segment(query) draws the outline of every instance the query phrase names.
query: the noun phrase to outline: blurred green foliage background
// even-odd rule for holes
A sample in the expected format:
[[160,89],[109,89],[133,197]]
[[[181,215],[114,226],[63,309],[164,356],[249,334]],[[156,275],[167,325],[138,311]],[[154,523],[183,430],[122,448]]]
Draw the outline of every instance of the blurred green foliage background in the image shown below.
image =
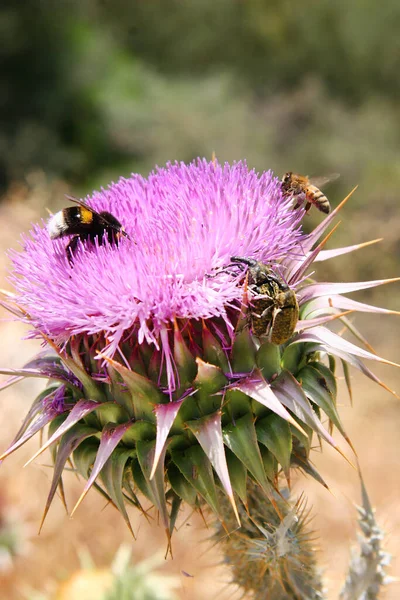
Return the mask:
[[[121,176],[147,171],[170,160],[190,161],[198,155],[210,157],[213,150],[220,161],[246,158],[250,166],[260,170],[271,168],[279,175],[288,170],[316,176],[339,171],[341,178],[328,194],[334,205],[357,183],[361,187],[351,202],[351,220],[335,240],[356,242],[384,235],[389,274],[399,265],[400,118],[400,3],[396,0],[379,3],[372,0],[305,0],[297,3],[285,0],[42,0],[2,0],[0,11],[0,24],[2,76],[0,83],[0,186],[4,189],[38,168],[49,176],[65,179],[77,194],[84,194]],[[378,276],[383,268],[374,250],[359,259],[354,276]],[[310,226],[321,216],[309,216]]]

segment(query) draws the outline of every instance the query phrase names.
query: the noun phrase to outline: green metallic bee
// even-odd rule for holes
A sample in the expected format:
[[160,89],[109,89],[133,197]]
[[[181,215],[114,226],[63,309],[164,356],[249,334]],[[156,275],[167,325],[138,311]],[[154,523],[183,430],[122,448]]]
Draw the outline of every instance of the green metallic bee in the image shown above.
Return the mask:
[[258,337],[266,335],[273,344],[280,345],[288,341],[293,334],[299,317],[299,308],[295,292],[288,286],[284,280],[266,265],[254,259],[234,256],[230,259],[234,263],[248,265],[248,284],[253,296],[251,300],[251,324],[254,334]]

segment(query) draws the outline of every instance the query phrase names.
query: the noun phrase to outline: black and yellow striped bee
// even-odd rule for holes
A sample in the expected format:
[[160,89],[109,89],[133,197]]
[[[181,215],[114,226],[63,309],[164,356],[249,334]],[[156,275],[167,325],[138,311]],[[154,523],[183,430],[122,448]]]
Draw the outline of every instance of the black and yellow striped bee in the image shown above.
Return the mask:
[[56,239],[71,235],[73,236],[65,248],[69,262],[73,262],[74,255],[79,241],[87,241],[94,243],[96,239],[100,245],[104,243],[104,239],[107,239],[109,243],[118,245],[119,240],[121,236],[129,237],[124,230],[117,218],[107,211],[97,212],[81,200],[68,196],[69,200],[79,205],[65,208],[54,215],[50,218],[47,225],[47,229],[51,239]]
[[255,259],[233,256],[230,262],[248,265],[248,286],[252,293],[250,316],[253,333],[257,336],[267,335],[270,342],[277,345],[281,345],[289,340],[293,334],[299,317],[299,308],[296,294],[278,274],[272,271],[270,267]]

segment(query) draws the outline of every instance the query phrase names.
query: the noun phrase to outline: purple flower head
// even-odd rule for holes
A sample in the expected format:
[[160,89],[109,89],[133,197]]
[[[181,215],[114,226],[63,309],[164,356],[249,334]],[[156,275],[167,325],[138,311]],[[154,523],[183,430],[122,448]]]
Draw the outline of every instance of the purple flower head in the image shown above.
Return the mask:
[[228,264],[232,255],[250,256],[269,264],[295,254],[301,239],[300,222],[304,211],[292,209],[292,202],[282,198],[280,181],[269,171],[259,175],[242,161],[233,166],[198,160],[189,165],[174,163],[154,172],[146,179],[136,174],[94,194],[85,201],[96,211],[108,211],[120,221],[129,236],[120,240],[118,246],[107,242],[93,245],[79,243],[71,265],[65,251],[68,239],[51,240],[46,228],[37,226],[23,240],[24,251],[11,254],[15,266],[12,279],[17,291],[17,303],[27,311],[36,331],[44,333],[60,343],[79,333],[95,334],[103,331],[109,344],[108,352],[111,356],[116,350],[123,334],[135,326],[139,344],[145,339],[158,347],[161,333],[172,319],[205,319],[217,316],[229,321],[225,307],[241,299],[242,290],[233,276],[210,277],[216,270]]

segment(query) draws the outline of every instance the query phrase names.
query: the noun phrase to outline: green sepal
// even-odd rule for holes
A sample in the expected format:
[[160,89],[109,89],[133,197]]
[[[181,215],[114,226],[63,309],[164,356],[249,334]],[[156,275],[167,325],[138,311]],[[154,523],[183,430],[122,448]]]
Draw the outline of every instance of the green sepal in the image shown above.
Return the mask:
[[88,336],[84,335],[76,335],[72,340],[70,345],[71,349],[71,353],[74,359],[78,362],[77,358],[79,357],[79,364],[83,367],[83,362],[81,356],[85,357],[85,365],[86,369],[91,373],[96,373],[98,370],[98,362],[96,359],[96,354],[91,345],[91,341]]
[[165,367],[161,369],[163,362],[163,358],[161,350],[154,349],[150,357],[148,369],[148,376],[153,383],[158,386],[164,389],[168,387],[167,375]]
[[317,470],[310,462],[306,457],[302,455],[297,453],[293,453],[292,458],[292,465],[300,468],[305,473],[309,475],[319,483],[323,485],[327,490],[329,487],[323,479]]
[[[134,360],[136,359],[140,366],[137,372],[144,376],[150,376],[149,372],[149,368],[150,362],[156,350],[153,344],[149,344],[144,340],[142,344],[135,345],[135,349],[133,353]],[[129,357],[129,353],[133,351],[130,348],[127,353],[125,351],[123,356]],[[128,364],[131,364],[130,360],[128,357]],[[128,345],[129,347],[129,340]]]
[[277,476],[278,466],[276,459],[270,451],[265,446],[261,446],[260,451],[265,472],[269,480],[273,483]]
[[182,451],[186,449],[193,444],[197,443],[195,436],[187,429],[185,432],[179,435],[174,435],[168,438],[168,451],[175,450]]
[[117,508],[121,513],[129,529],[135,538],[126,509],[125,502],[125,497],[122,490],[122,486],[125,468],[127,461],[135,455],[135,451],[131,449],[124,449],[116,448],[104,465],[100,473],[100,477],[108,494]]
[[252,414],[252,407],[251,400],[247,394],[245,394],[239,390],[229,389],[225,392],[225,397],[222,421],[223,425],[226,425],[247,414]]
[[152,492],[145,477],[143,473],[137,457],[132,459],[131,464],[131,469],[133,478],[135,485],[144,496],[152,503],[154,502]]
[[281,372],[281,355],[279,346],[276,345],[269,342],[264,342],[257,351],[256,358],[256,363],[266,381],[270,381]]
[[308,455],[311,448],[311,443],[313,435],[313,431],[311,427],[298,418],[297,416],[292,414],[293,418],[297,421],[302,428],[308,435],[306,437],[304,434],[291,424],[289,425],[291,430],[292,436],[294,436],[306,450]]
[[312,367],[321,373],[321,375],[325,380],[324,385],[326,385],[333,398],[336,404],[337,390],[337,383],[336,378],[334,374],[327,366],[320,362],[311,362],[307,364]]
[[197,360],[198,370],[197,375],[193,383],[197,391],[194,397],[202,417],[203,416],[213,413],[221,407],[222,397],[222,393],[218,393],[224,389],[228,381],[227,379],[220,369],[214,365],[205,362],[198,358]]
[[122,377],[115,369],[111,364],[107,364],[107,369],[110,380],[110,386],[105,386],[108,391],[108,399],[113,401],[125,409],[128,418],[134,418],[134,408],[132,400],[132,396],[128,390],[124,389],[124,383]]
[[173,450],[171,454],[173,461],[187,480],[204,499],[218,517],[220,518],[221,514],[217,498],[217,492],[212,468],[210,462],[201,447],[199,445],[192,446],[186,450],[181,452]]
[[169,462],[167,473],[168,479],[175,494],[179,497],[190,506],[195,507],[197,499],[197,492],[194,488],[184,476],[179,469],[173,462]]
[[256,359],[256,346],[252,335],[251,335],[249,327],[245,326],[236,336],[232,347],[231,360],[232,370],[236,373],[250,373],[253,371]]
[[152,478],[150,478],[154,462],[155,450],[155,440],[151,441],[138,441],[136,445],[137,455],[142,472],[147,484],[148,489],[150,490],[153,502],[159,512],[162,522],[167,533],[168,539],[170,539],[170,521],[168,513],[165,494],[164,467],[166,447],[162,451]]
[[152,409],[154,405],[165,401],[165,397],[156,386],[149,379],[130,370],[115,361],[109,360],[114,368],[120,373],[132,396],[132,403],[134,410],[135,419],[142,419],[155,423],[155,416]]
[[348,363],[344,360],[342,360],[342,366],[345,380],[350,399],[350,403],[352,406],[353,402],[351,379],[350,372]]
[[66,419],[68,415],[68,413],[64,413],[55,417],[49,424],[48,429],[48,439],[52,438],[51,437],[55,432],[62,424]]
[[57,487],[61,488],[61,496],[65,505],[65,500],[63,492],[62,481],[62,475],[66,462],[70,459],[71,455],[76,448],[87,439],[95,435],[97,431],[84,425],[77,424],[64,434],[58,444],[51,447],[51,451],[54,465],[53,470],[53,476],[51,485],[47,499],[39,531],[40,531],[43,525],[49,509],[54,497]]
[[119,424],[125,423],[129,418],[128,414],[124,408],[118,404],[114,402],[103,402],[99,407],[96,412],[100,423],[102,428],[110,422],[114,423]]
[[[121,344],[121,356],[125,356],[128,364],[133,371],[146,378],[148,375],[145,364],[144,357],[147,351],[143,351],[144,346],[147,346],[146,343],[141,344],[137,344],[133,347],[129,343]],[[154,346],[151,346],[151,348],[148,348],[149,352],[149,356],[151,356],[154,350]]]
[[85,398],[99,402],[104,402],[104,395],[101,384],[97,383],[87,372],[81,360],[79,352],[79,347],[80,343],[78,338],[72,338],[70,345],[71,353],[72,357],[70,357],[53,344],[51,344],[56,350],[61,360],[65,365],[77,378],[81,383],[83,387]]
[[202,334],[203,348],[203,352],[204,360],[208,363],[212,364],[218,367],[225,373],[229,372],[229,363],[226,355],[223,350],[221,345],[215,337],[209,330],[203,322]]
[[304,344],[289,344],[285,349],[282,356],[282,368],[287,370],[296,375],[299,369],[304,356]]
[[170,534],[172,535],[173,530],[175,527],[176,521],[178,517],[182,503],[183,499],[178,495],[175,492],[171,487],[166,494],[167,501],[171,504],[170,517]]
[[297,376],[307,397],[314,403],[323,410],[328,417],[346,439],[347,435],[342,426],[338,412],[337,412],[333,396],[330,391],[325,378],[320,371],[309,365],[299,371]]
[[147,518],[147,515],[140,502],[134,490],[135,484],[133,478],[132,470],[129,466],[124,469],[123,480],[122,485],[123,489],[123,493],[125,501],[139,509]]
[[209,363],[204,362],[201,358],[197,358],[198,370],[196,377],[193,382],[194,386],[198,391],[197,394],[203,393],[207,395],[216,393],[220,391],[224,388],[228,380],[219,367]]
[[235,421],[235,423],[231,423],[223,428],[223,436],[225,445],[232,451],[266,492],[270,492],[270,486],[267,480],[257,440],[256,432],[252,416],[248,414]]
[[137,441],[147,441],[154,440],[156,435],[156,428],[153,424],[146,421],[135,421],[131,426],[126,432],[121,440],[128,446],[135,447]]
[[73,452],[73,461],[76,466],[79,473],[86,479],[89,477],[91,468],[95,461],[99,446],[99,440],[95,441],[93,437],[89,439],[82,442]]
[[187,420],[200,418],[203,414],[200,407],[200,403],[197,397],[197,393],[190,395],[186,397],[179,410],[174,422],[173,426],[175,431],[182,431],[184,427]]
[[[91,470],[95,461],[100,442],[95,441],[95,437],[93,436],[88,439],[86,439],[73,451],[73,461],[78,471],[86,480],[89,478]],[[113,503],[111,498],[95,480],[93,487],[102,494],[103,497],[109,502]]]
[[257,437],[260,443],[267,447],[277,460],[282,467],[285,474],[288,475],[290,466],[290,459],[293,447],[292,442],[292,433],[289,423],[275,414],[271,414],[257,421],[256,428]]
[[[177,325],[175,323],[174,328],[174,361],[178,372],[180,384],[180,390],[185,390],[191,385],[196,376],[198,367],[197,366],[196,361],[192,354],[187,347],[185,342]],[[178,397],[180,394],[178,389],[178,391]]]
[[239,497],[245,506],[247,506],[247,478],[248,480],[247,470],[243,463],[242,463],[230,449],[226,447],[225,450],[226,459],[228,467],[229,474],[233,489]]

